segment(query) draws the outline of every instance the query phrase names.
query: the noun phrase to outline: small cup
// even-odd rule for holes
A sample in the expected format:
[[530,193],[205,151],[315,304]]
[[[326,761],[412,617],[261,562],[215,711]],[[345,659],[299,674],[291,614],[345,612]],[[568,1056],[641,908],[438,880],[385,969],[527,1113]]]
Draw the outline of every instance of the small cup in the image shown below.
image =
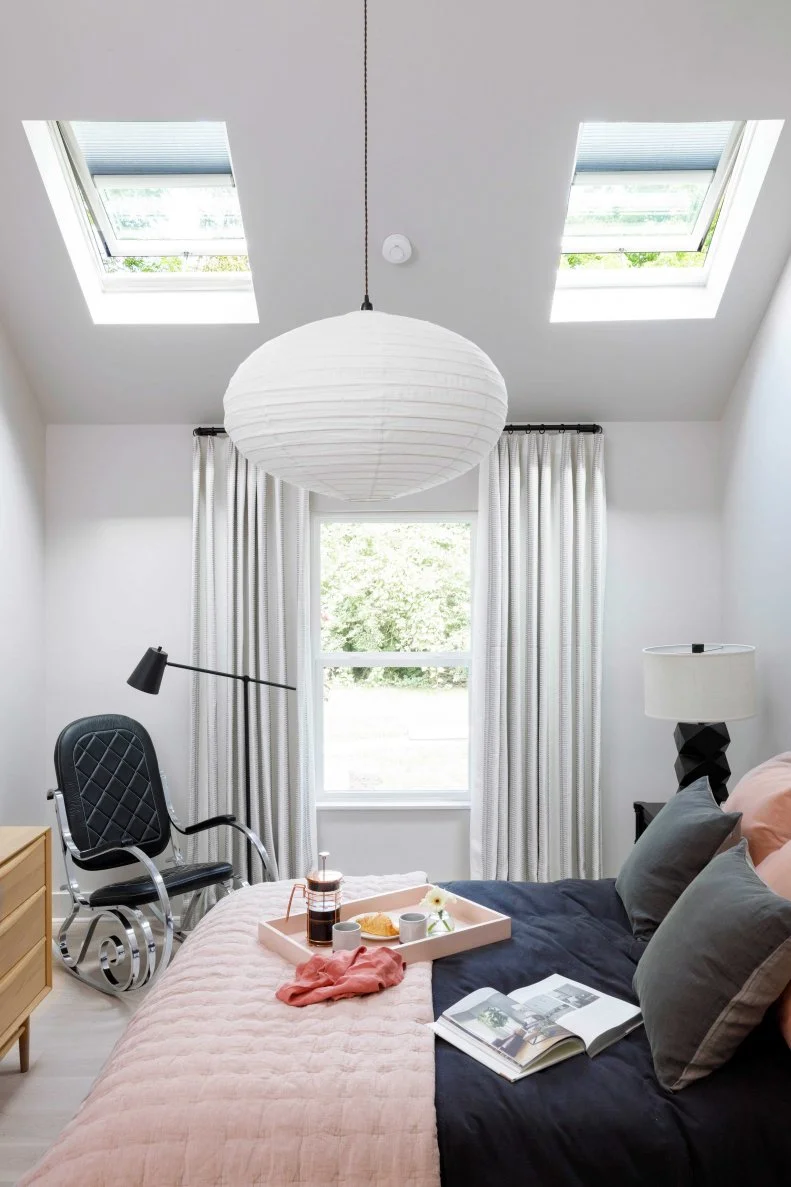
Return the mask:
[[429,916],[427,912],[415,911],[400,914],[399,921],[399,937],[401,943],[408,943],[425,938],[427,934]]
[[361,925],[354,921],[343,921],[333,925],[332,936],[332,947],[334,951],[349,950],[354,950],[361,945]]

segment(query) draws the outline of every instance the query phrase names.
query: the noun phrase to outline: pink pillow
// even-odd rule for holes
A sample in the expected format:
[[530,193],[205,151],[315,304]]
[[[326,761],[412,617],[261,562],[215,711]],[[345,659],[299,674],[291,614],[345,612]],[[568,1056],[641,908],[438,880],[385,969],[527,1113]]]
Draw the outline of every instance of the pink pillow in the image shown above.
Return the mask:
[[[791,900],[791,840],[764,859],[757,868],[757,873],[768,887],[784,898]],[[791,1048],[791,985],[778,1000],[778,1018],[785,1041]]]
[[751,857],[756,866],[791,839],[791,752],[786,752],[768,760],[747,773],[739,782],[723,806],[726,811],[738,811],[742,813],[741,828],[742,836],[747,838]]

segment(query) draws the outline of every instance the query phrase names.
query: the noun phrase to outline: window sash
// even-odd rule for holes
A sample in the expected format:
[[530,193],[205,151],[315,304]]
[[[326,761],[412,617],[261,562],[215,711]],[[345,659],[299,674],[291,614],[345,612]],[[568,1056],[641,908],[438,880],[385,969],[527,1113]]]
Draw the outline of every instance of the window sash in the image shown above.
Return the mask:
[[[118,236],[107,213],[101,195],[70,125],[62,121],[55,121],[53,125],[63,146],[77,184],[94,220],[107,255],[121,258],[129,256],[172,256],[187,253],[197,255],[247,255],[246,237],[198,240],[178,239],[163,240],[136,238],[125,239]],[[119,175],[96,175],[103,186],[115,184],[142,188],[153,185],[169,188],[173,175],[177,186],[190,185],[195,186],[229,184],[227,173],[170,175],[166,173]]]
[[471,658],[469,651],[458,652],[363,652],[339,651],[341,652],[321,652],[318,658],[322,667],[459,667],[468,666]]
[[[324,671],[331,667],[466,667],[471,670],[471,651],[427,652],[330,652],[321,650],[321,528],[323,523],[332,522],[450,523],[465,522],[470,524],[470,609],[472,622],[473,612],[476,517],[474,513],[442,512],[344,512],[315,514],[312,522],[311,613],[311,639],[313,655],[314,689],[314,762],[316,803],[319,808],[349,809],[436,808],[465,808],[470,805],[471,773],[468,765],[468,787],[463,790],[450,791],[366,790],[357,792],[324,789]],[[468,730],[468,764],[470,732]]]
[[682,181],[691,177],[709,176],[711,180],[693,229],[689,234],[666,235],[646,233],[613,232],[599,235],[580,235],[564,229],[561,248],[562,254],[579,253],[594,253],[603,254],[616,251],[673,251],[696,252],[700,250],[722,201],[724,193],[743,143],[746,124],[743,120],[734,124],[715,171],[697,170],[693,171],[663,170],[642,171],[636,170],[601,172],[575,171],[572,185],[592,182],[617,184],[626,180]]

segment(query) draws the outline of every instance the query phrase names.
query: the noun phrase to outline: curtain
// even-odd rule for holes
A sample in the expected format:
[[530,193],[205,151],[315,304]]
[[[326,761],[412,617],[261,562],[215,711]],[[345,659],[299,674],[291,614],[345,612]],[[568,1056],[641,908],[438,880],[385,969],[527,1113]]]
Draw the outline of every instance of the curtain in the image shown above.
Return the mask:
[[478,532],[473,623],[471,765],[472,771],[471,876],[490,879],[540,880],[601,876],[600,766],[600,718],[605,531],[605,499],[602,434],[506,433],[480,468]]
[[[192,664],[297,685],[297,693],[250,684],[250,756],[252,811],[248,822],[245,809],[243,688],[240,682],[204,675],[193,676],[191,709],[190,818],[194,820],[231,811],[261,836],[277,878],[292,878],[305,874],[315,860],[316,832],[312,766],[313,742],[309,604],[310,558],[309,495],[249,464],[226,438],[195,437],[193,453]],[[218,829],[194,837],[190,855],[193,860],[228,858],[237,870],[244,870],[245,840],[236,830]],[[254,882],[262,879],[261,863],[254,854],[252,872]]]

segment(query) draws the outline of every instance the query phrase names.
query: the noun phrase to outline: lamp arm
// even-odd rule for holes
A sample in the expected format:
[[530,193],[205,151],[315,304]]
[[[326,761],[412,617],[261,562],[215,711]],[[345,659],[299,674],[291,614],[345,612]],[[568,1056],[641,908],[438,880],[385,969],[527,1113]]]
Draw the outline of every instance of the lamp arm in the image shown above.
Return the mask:
[[274,682],[249,676],[215,670],[197,666],[173,662],[168,659],[167,666],[207,674],[225,677],[244,682],[253,683],[270,687],[274,687],[292,691],[296,691],[296,686]]

